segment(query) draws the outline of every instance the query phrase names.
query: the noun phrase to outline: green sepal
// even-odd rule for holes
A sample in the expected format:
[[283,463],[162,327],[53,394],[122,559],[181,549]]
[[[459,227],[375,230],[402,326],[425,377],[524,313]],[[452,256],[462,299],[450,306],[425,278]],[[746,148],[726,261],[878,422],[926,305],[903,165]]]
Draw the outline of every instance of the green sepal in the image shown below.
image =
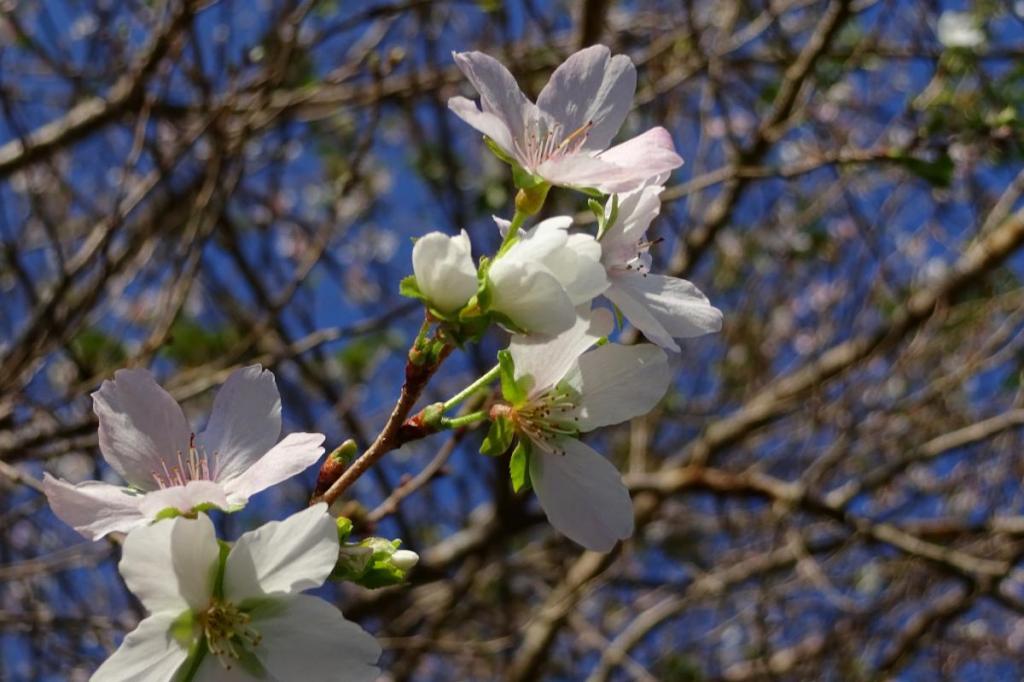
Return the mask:
[[422,301],[427,301],[426,297],[419,288],[415,275],[408,275],[400,280],[399,287],[399,292],[402,296]]
[[510,419],[503,416],[499,416],[492,421],[487,434],[484,438],[480,448],[480,453],[489,456],[500,456],[508,450],[515,436],[514,427]]
[[514,183],[517,188],[528,190],[535,188],[545,183],[544,179],[527,171],[517,164],[512,162],[512,170]]
[[514,166],[517,165],[514,159],[506,152],[497,145],[491,138],[484,136],[484,143],[493,154],[499,159],[504,162]]
[[605,210],[601,203],[593,198],[588,198],[587,205],[594,216],[598,224],[598,239],[601,235],[605,230]]
[[339,543],[344,543],[350,537],[354,525],[350,518],[343,517],[338,517],[336,520],[337,531]]
[[520,438],[510,458],[509,469],[513,490],[518,493],[521,490],[528,490],[531,486],[528,469],[529,459],[531,452],[531,448],[528,442]]
[[610,203],[611,208],[606,219],[604,217],[604,212],[602,209],[602,219],[600,222],[600,227],[597,238],[601,239],[607,232],[615,227],[618,218],[619,208],[619,199],[618,194],[613,194]]
[[603,198],[605,194],[595,188],[587,187],[574,187],[572,188],[590,197],[597,198]]
[[498,352],[499,376],[503,398],[512,405],[520,405],[526,399],[526,392],[522,390],[515,377],[515,368],[513,359],[509,350],[502,350]]
[[172,621],[169,628],[169,634],[180,644],[184,647],[188,647],[194,644],[196,639],[198,625],[198,620],[195,613],[191,610],[186,610],[179,616]]

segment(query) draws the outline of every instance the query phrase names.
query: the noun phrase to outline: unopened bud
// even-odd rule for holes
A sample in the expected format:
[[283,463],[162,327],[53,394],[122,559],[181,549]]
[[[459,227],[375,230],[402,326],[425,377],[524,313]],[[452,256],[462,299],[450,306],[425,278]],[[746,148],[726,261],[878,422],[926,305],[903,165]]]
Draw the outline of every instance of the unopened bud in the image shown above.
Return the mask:
[[419,556],[415,551],[399,549],[394,552],[391,558],[391,563],[400,570],[407,571],[416,565],[419,560]]

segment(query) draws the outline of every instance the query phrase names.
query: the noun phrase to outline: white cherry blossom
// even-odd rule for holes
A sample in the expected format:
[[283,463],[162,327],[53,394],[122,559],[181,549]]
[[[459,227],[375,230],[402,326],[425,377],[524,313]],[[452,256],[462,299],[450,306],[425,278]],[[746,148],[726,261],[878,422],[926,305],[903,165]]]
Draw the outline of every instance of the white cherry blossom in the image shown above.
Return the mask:
[[321,586],[336,565],[339,549],[337,527],[321,503],[279,522],[270,522],[239,537],[223,560],[211,520],[201,513],[196,519],[181,518],[135,530],[126,537],[119,569],[129,589],[138,597],[149,614],[92,676],[92,682],[122,682],[126,680],[228,682],[246,680],[333,682],[372,682],[380,671],[374,666],[382,651],[374,638],[324,600],[298,593]]
[[664,351],[650,343],[630,346],[609,343],[588,351],[598,340],[610,333],[614,325],[609,310],[598,309],[581,314],[572,328],[554,339],[515,337],[509,348],[515,367],[515,378],[530,386],[521,404],[500,406],[491,413],[509,418],[520,438],[527,438],[531,446],[528,466],[529,478],[550,523],[560,532],[589,550],[609,551],[617,541],[630,537],[634,527],[632,503],[619,473],[609,461],[578,438],[580,433],[618,423],[649,412],[666,393],[671,376]]
[[480,95],[480,105],[463,97],[450,98],[449,109],[487,137],[511,160],[526,171],[552,185],[596,189],[603,192],[622,192],[632,190],[654,175],[670,171],[682,164],[669,134],[664,128],[656,127],[613,147],[608,147],[628,115],[636,88],[636,70],[626,55],[612,57],[607,46],[595,45],[573,54],[556,69],[534,104],[520,89],[511,73],[498,60],[479,52],[454,53],[456,63]]
[[449,314],[458,311],[475,295],[478,287],[477,272],[471,253],[471,243],[468,235],[464,229],[458,236],[451,236],[438,232],[431,232],[418,239],[414,245],[412,257],[414,274],[420,291],[438,312]]
[[[653,342],[669,350],[680,351],[674,338],[689,338],[720,331],[722,323],[722,314],[695,285],[686,280],[649,272],[652,261],[649,251],[651,245],[645,233],[661,207],[660,194],[665,188],[658,182],[662,177],[639,189],[619,196],[617,219],[601,237],[602,259],[610,284],[603,294],[615,304],[627,320]],[[610,207],[606,212],[606,218],[611,216]]]
[[983,46],[986,41],[986,36],[978,19],[972,13],[947,10],[942,13],[939,18],[936,31],[938,39],[942,45],[948,48],[959,48],[974,49]]
[[232,511],[244,505],[252,495],[293,476],[315,463],[323,453],[321,434],[293,433],[277,443],[281,428],[281,403],[273,373],[255,365],[234,371],[217,394],[206,430],[196,434],[190,427],[178,403],[154,381],[150,372],[140,369],[119,370],[93,394],[93,406],[99,422],[99,448],[105,460],[129,485],[120,486],[98,481],[88,481],[74,485],[46,474],[42,485],[55,515],[92,540],[114,531],[126,532],[159,518],[169,508],[185,515],[209,506]]

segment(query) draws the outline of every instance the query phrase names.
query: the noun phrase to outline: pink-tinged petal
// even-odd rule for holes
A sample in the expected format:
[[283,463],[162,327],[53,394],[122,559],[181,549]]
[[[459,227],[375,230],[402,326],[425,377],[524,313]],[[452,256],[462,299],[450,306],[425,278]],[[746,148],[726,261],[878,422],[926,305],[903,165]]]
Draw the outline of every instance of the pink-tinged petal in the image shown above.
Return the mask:
[[295,514],[282,521],[270,522],[253,531],[243,534],[233,546],[226,560],[224,578],[224,598],[236,603],[252,598],[260,598],[268,595],[298,592],[320,586],[330,574],[338,559],[339,543],[335,521],[327,512],[327,504],[320,503]]
[[190,428],[178,404],[154,379],[148,371],[140,369],[117,370],[113,380],[104,381],[99,390],[92,394],[94,410],[99,420],[99,447],[106,461],[126,480],[134,486],[148,491],[157,487],[154,474],[162,471],[165,463],[169,468],[177,463],[179,453],[187,453],[191,434]]
[[628,491],[615,467],[601,455],[577,439],[566,438],[558,443],[564,452],[548,453],[535,446],[530,456],[529,468],[531,483],[550,523],[556,530],[587,549],[600,552],[609,552],[618,541],[631,537],[634,529],[633,509]]
[[[605,192],[612,191],[626,191],[618,189],[621,185],[631,190],[637,183],[633,178],[633,172],[607,162],[600,158],[583,153],[577,153],[554,158],[543,162],[534,171],[549,183],[559,186],[579,188],[595,188]],[[610,190],[605,187],[616,188]]]
[[495,261],[488,273],[493,293],[490,309],[506,315],[513,324],[528,333],[552,336],[573,326],[576,315],[572,302],[559,281],[542,265],[503,257]]
[[95,481],[88,481],[74,485],[47,474],[43,477],[43,488],[52,509],[59,518],[90,540],[97,540],[112,532],[127,532],[147,522],[139,508],[143,495],[133,490]]
[[252,612],[252,627],[262,634],[262,641],[253,651],[271,675],[278,680],[301,680],[311,682],[374,682],[381,671],[374,666],[381,654],[381,648],[374,638],[359,626],[345,619],[335,606],[321,599],[304,595],[291,595],[286,598],[270,601],[254,608]]
[[602,45],[595,45],[576,52],[557,68],[538,97],[537,107],[549,115],[562,126],[562,135],[566,136],[591,123],[583,149],[604,150],[620,129],[631,108],[637,80],[635,68],[629,57],[622,55],[611,57],[609,49]]
[[601,338],[611,333],[614,323],[610,311],[603,308],[591,310],[582,306],[577,312],[576,322],[570,329],[553,338],[516,335],[508,346],[514,362],[516,379],[529,375],[534,380],[529,395],[534,397],[556,385],[576,363],[578,358]]
[[[612,278],[612,285],[604,292],[604,296],[614,303],[625,318],[630,324],[645,335],[647,339],[667,350],[679,352],[680,348],[658,319],[646,305],[643,300],[642,294],[623,282],[633,274],[627,275],[618,275]],[[636,277],[643,277],[638,273]]]
[[197,439],[201,454],[208,456],[217,480],[226,480],[241,474],[273,446],[280,436],[282,422],[280,397],[273,373],[257,364],[233,371],[216,395],[209,423]]
[[325,438],[322,434],[308,433],[292,433],[287,436],[237,477],[223,482],[231,504],[243,504],[253,495],[259,492],[301,473],[319,460],[325,451],[322,445]]
[[649,412],[667,392],[671,377],[665,352],[651,343],[628,346],[610,343],[588,352],[580,357],[577,372],[567,379],[581,394],[577,425],[584,432],[604,426],[620,423]]
[[118,568],[128,587],[151,613],[169,613],[176,616],[188,611],[199,611],[207,607],[213,594],[220,550],[212,522],[206,515],[200,514],[194,519],[178,518],[158,522],[135,530],[126,537],[122,557]]
[[494,114],[481,111],[475,102],[461,96],[449,98],[448,103],[449,109],[469,125],[490,139],[507,154],[514,157],[516,154],[512,134],[504,120]]
[[178,641],[171,633],[173,621],[179,614],[160,613],[151,616],[141,621],[135,630],[127,634],[119,648],[102,664],[90,678],[90,682],[124,682],[128,680],[145,680],[149,682],[170,682],[176,679],[180,668],[189,656],[187,646]]
[[[658,323],[671,338],[692,338],[720,331],[722,324],[722,312],[710,304],[707,298],[697,287],[687,280],[660,275],[628,273],[619,273],[614,279],[615,296],[628,297],[639,303]],[[633,306],[628,313],[625,308],[622,313],[646,335],[649,331],[640,324],[649,325],[642,313]],[[662,338],[648,337],[666,348],[678,349],[664,343]]]
[[513,75],[497,60],[480,52],[452,53],[458,67],[469,80],[480,95],[483,114],[492,114],[504,124],[510,132],[513,140],[521,140],[524,136],[524,128],[527,115],[533,110],[534,106],[521,91]]
[[636,189],[655,176],[668,172],[682,165],[684,160],[676,153],[673,140],[667,130],[662,127],[655,127],[633,138],[602,152],[598,157],[603,161],[627,170],[630,178],[635,183],[630,187],[613,190],[620,192]]
[[230,507],[224,487],[219,483],[206,480],[194,480],[184,484],[146,493],[143,497],[140,506],[140,511],[149,519],[154,519],[162,512],[168,509],[174,509],[183,514],[187,514],[198,508],[210,506],[225,510]]

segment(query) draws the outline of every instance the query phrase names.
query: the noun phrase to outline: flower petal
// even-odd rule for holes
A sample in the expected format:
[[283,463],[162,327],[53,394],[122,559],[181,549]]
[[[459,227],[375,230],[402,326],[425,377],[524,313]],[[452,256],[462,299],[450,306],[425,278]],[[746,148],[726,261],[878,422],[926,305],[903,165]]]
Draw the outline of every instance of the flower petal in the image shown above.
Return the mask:
[[[648,184],[639,189],[619,195],[618,218],[615,224],[602,237],[600,243],[602,250],[602,262],[607,266],[624,265],[638,256],[638,244],[643,238],[652,221],[660,212],[661,205],[660,196],[664,189],[662,185]],[[606,205],[606,216],[610,215],[611,201]]]
[[604,266],[600,263],[601,253],[601,246],[592,235],[581,233],[570,234],[564,248],[560,249],[544,260],[544,264],[559,278],[571,300],[577,306],[590,301],[608,288],[609,282]]
[[443,313],[452,313],[463,307],[476,292],[478,286],[477,271],[472,259],[469,235],[463,230],[460,235],[452,237],[439,232],[431,232],[418,239],[414,245],[412,257],[414,274],[420,290],[437,310]]
[[538,97],[537,107],[554,118],[562,127],[563,138],[591,122],[583,149],[604,150],[620,129],[631,108],[637,80],[635,67],[629,57],[622,55],[611,57],[609,49],[602,45],[595,45],[579,51],[572,55],[556,69]]
[[175,486],[151,492],[145,494],[140,503],[140,512],[149,519],[156,519],[159,514],[167,509],[174,509],[183,514],[187,514],[198,508],[209,505],[226,511],[230,507],[223,484],[206,480],[195,480],[188,482],[184,485]]
[[380,671],[374,665],[380,657],[381,649],[375,639],[358,625],[347,620],[335,606],[321,599],[305,595],[292,595],[259,605],[252,610],[252,627],[263,636],[254,652],[269,673],[279,680],[370,682],[376,679]]
[[178,453],[187,453],[191,431],[179,405],[154,379],[148,371],[139,369],[117,370],[113,380],[104,381],[99,390],[92,394],[94,410],[99,420],[99,447],[106,461],[126,480],[134,486],[144,490],[154,489],[156,485],[153,475],[163,470],[163,463],[170,467],[177,463]]
[[614,323],[610,311],[604,308],[590,310],[585,307],[577,310],[577,318],[573,327],[554,338],[516,335],[512,338],[509,348],[515,367],[516,379],[531,375],[534,382],[530,392],[531,398],[556,385],[575,364],[578,358],[601,338],[611,333]]
[[494,116],[506,125],[511,134],[512,140],[523,140],[525,121],[527,116],[535,107],[521,91],[513,75],[497,60],[480,52],[453,53],[453,57],[458,67],[469,80],[480,95],[483,112]]
[[649,412],[666,393],[671,377],[664,351],[652,344],[630,346],[607,344],[581,355],[577,371],[567,379],[581,394],[578,425],[581,430],[588,431],[607,425],[616,424]]
[[[604,296],[614,303],[621,313],[630,324],[645,335],[648,340],[667,350],[680,352],[680,348],[671,335],[663,326],[656,315],[645,304],[642,293],[629,286],[625,275],[620,274],[612,278],[612,285],[604,292]],[[637,273],[638,278],[643,276]]]
[[175,617],[189,610],[198,610],[206,607],[212,595],[220,550],[212,522],[207,516],[200,514],[194,519],[179,517],[136,529],[126,537],[122,557],[118,568],[128,587],[152,614],[168,613]]
[[631,536],[634,529],[633,510],[629,494],[616,468],[604,457],[577,439],[565,438],[559,443],[565,454],[549,453],[535,447],[531,454],[529,466],[532,485],[551,525],[562,534],[588,549],[600,552],[610,551],[617,541]]
[[490,139],[504,151],[511,156],[515,157],[515,146],[513,141],[512,134],[504,120],[495,114],[481,111],[476,103],[464,97],[451,97],[448,101],[448,108],[465,122]]
[[506,315],[514,324],[530,333],[549,335],[557,334],[571,327],[575,320],[575,310],[571,300],[558,280],[542,266],[503,257],[496,260],[489,270],[489,278],[492,285],[493,295],[490,308]]
[[550,183],[559,186],[578,188],[594,188],[604,192],[613,192],[628,191],[640,185],[643,179],[636,179],[636,169],[625,169],[595,156],[589,156],[586,152],[556,157],[545,161],[534,171]]
[[[626,272],[614,277],[615,296],[622,297],[627,296],[639,302],[672,338],[691,338],[720,331],[722,324],[722,312],[710,304],[707,298],[697,287],[687,280],[660,275],[633,273]],[[634,307],[632,316],[624,307],[622,312],[639,329],[647,335],[640,313]],[[648,337],[665,347],[671,347],[654,338]],[[633,320],[637,316],[641,321]]]
[[280,521],[271,522],[242,535],[233,546],[226,560],[224,579],[224,595],[229,601],[238,602],[246,599],[281,593],[293,593],[320,586],[334,568],[338,558],[339,544],[335,522],[327,513],[327,504],[320,503]]
[[127,680],[145,680],[149,682],[170,682],[176,678],[179,669],[188,657],[188,650],[171,633],[171,626],[178,614],[159,613],[142,620],[134,630],[127,634],[119,648],[102,664],[90,678],[90,682],[123,682]]
[[141,494],[133,490],[95,481],[88,481],[74,485],[45,473],[43,480],[43,488],[52,509],[59,518],[90,540],[97,540],[112,532],[126,532],[144,524],[146,520],[139,508],[142,498]]
[[209,423],[197,439],[202,454],[212,458],[210,464],[214,469],[214,480],[227,480],[242,473],[274,445],[281,433],[281,401],[273,373],[256,364],[234,371],[216,394]]
[[323,434],[309,433],[292,433],[268,451],[239,476],[223,483],[229,505],[244,504],[251,496],[298,474],[317,462],[324,453],[323,443],[325,438]]
[[653,177],[677,168],[683,164],[683,159],[677,154],[670,134],[662,127],[655,127],[641,134],[603,152],[597,157],[601,160],[625,170],[625,176],[616,178],[612,184],[617,187],[608,191],[624,192],[637,188]]

